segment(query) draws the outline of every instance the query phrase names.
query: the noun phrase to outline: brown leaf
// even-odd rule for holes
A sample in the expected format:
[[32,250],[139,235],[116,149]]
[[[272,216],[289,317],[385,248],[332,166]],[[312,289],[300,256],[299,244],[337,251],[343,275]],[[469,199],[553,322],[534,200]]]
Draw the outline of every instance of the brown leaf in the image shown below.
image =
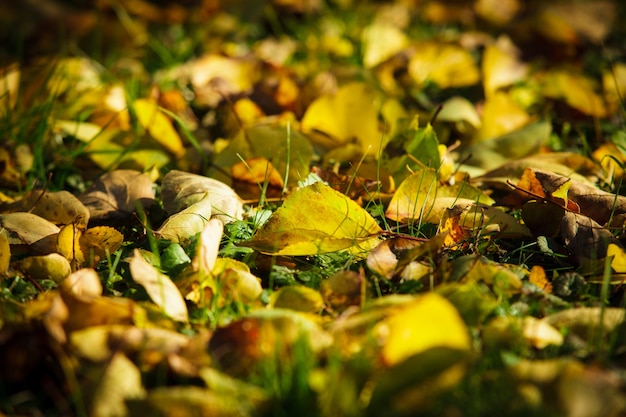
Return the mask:
[[56,251],[56,236],[60,230],[57,226],[41,217],[31,213],[16,212],[14,213],[0,214],[0,224],[5,230],[1,232],[9,239],[9,243],[14,244],[23,244],[30,245],[33,250],[39,253],[51,253]]
[[79,197],[83,204],[90,210],[92,220],[121,220],[129,218],[136,209],[137,202],[145,208],[151,206],[154,202],[155,195],[152,181],[148,175],[135,170],[115,170],[103,175],[84,193]]
[[79,199],[67,191],[49,192],[41,190],[34,190],[26,194],[22,199],[11,204],[2,206],[2,210],[6,212],[29,212],[37,215],[57,225],[74,224],[79,227],[86,228],[90,214],[87,208],[81,203]]
[[609,230],[603,227],[592,219],[583,215],[565,211],[560,224],[560,234],[564,241],[567,249],[575,258],[580,265],[584,265],[592,261],[606,257],[608,245],[612,243],[619,245],[619,241],[615,237]]
[[580,213],[591,218],[602,225],[606,224],[611,217],[618,214],[626,213],[626,197],[606,192],[587,184],[571,179],[567,177],[540,170],[535,170],[535,175],[548,195],[552,194],[557,190],[566,182],[571,181],[567,195],[569,200],[574,202],[580,207]]
[[170,214],[178,213],[201,201],[206,198],[206,203],[211,209],[210,216],[219,218],[224,223],[228,223],[242,218],[243,206],[242,201],[232,188],[225,184],[215,179],[180,171],[174,170],[163,176],[161,187],[162,197],[165,210]]

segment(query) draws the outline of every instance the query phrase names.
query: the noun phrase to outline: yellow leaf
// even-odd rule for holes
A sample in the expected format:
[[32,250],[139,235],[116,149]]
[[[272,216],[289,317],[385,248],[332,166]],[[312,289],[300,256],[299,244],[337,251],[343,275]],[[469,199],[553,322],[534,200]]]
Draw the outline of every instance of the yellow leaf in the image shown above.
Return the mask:
[[362,39],[364,54],[363,61],[365,68],[371,68],[385,61],[401,51],[408,46],[408,39],[405,33],[394,24],[377,22],[366,27],[362,33]]
[[145,397],[146,393],[142,384],[142,373],[136,365],[121,352],[117,352],[107,364],[104,373],[98,382],[96,391],[93,396],[93,400],[91,405],[90,416],[95,417],[109,417],[127,415],[128,411],[126,401]]
[[614,63],[609,71],[604,72],[602,80],[605,97],[611,114],[615,113],[622,106],[623,98],[626,97],[626,63]]
[[71,272],[71,267],[69,261],[61,255],[56,253],[51,253],[51,254],[40,256],[31,256],[18,261],[13,264],[14,268],[20,271],[30,277],[37,280],[50,279],[57,283],[59,283],[65,279]]
[[134,281],[143,286],[153,302],[163,309],[164,313],[174,320],[184,322],[188,321],[188,313],[185,301],[178,289],[168,276],[160,272],[145,260],[138,249],[135,249],[132,257],[129,261],[130,272]]
[[312,255],[349,249],[360,252],[369,250],[376,246],[381,229],[368,212],[346,196],[321,183],[316,183],[298,190],[288,197],[283,204],[246,244],[262,252],[278,255]]
[[174,128],[170,120],[159,108],[157,104],[147,99],[138,99],[133,102],[133,108],[139,123],[142,127],[148,131],[153,139],[176,157],[182,157],[185,153],[182,141],[180,137]]
[[609,243],[607,250],[607,256],[612,257],[611,264],[611,268],[617,273],[626,273],[626,253],[621,247],[614,243]]
[[443,347],[464,350],[470,350],[470,339],[467,327],[455,307],[442,296],[436,293],[431,293],[417,297],[411,302],[401,307],[375,326],[374,331],[383,341],[383,345],[381,353],[383,361],[387,366],[392,366],[412,356],[432,348]]
[[475,142],[496,138],[521,128],[532,121],[530,115],[523,109],[506,93],[501,91],[497,91],[485,101],[482,117],[482,126],[477,132],[473,140]]
[[334,147],[347,143],[356,138],[360,144],[364,153],[376,155],[385,144],[381,142],[384,136],[379,128],[378,114],[380,107],[379,99],[373,89],[362,83],[355,82],[346,85],[339,89],[335,95],[325,95],[318,98],[311,104],[302,118],[301,126],[303,133],[321,132],[328,135],[332,138]]
[[564,202],[564,207],[568,207],[568,193],[569,189],[572,184],[572,181],[568,179],[554,191],[551,194],[552,197],[556,197],[562,199]]
[[85,268],[74,272],[67,277],[62,283],[62,288],[78,297],[91,298],[101,296],[103,289],[102,284],[98,275],[94,269],[89,268]]
[[9,242],[7,238],[4,234],[0,233],[0,277],[6,274],[9,266],[11,255],[10,246]]
[[441,88],[460,87],[469,86],[477,83],[480,78],[480,73],[472,55],[468,51],[457,45],[432,42],[428,42],[417,45],[415,53],[409,62],[408,69],[409,74],[420,86],[428,82],[433,82]]
[[587,115],[601,118],[607,116],[607,110],[603,99],[596,91],[596,86],[594,81],[584,75],[565,70],[553,70],[544,75],[543,84],[543,92],[547,97],[564,100],[569,106]]
[[535,348],[542,349],[550,345],[559,346],[563,344],[564,338],[562,334],[558,330],[543,319],[537,319],[531,316],[526,316],[522,322],[522,330],[524,338]]
[[529,276],[529,282],[535,285],[543,290],[547,293],[552,293],[553,286],[548,280],[546,276],[545,270],[540,265],[534,265],[531,269]]
[[240,162],[231,167],[231,175],[234,180],[254,184],[268,184],[269,186],[282,189],[284,183],[281,174],[276,170],[271,162],[265,158],[261,157],[257,157]]
[[319,291],[302,285],[288,285],[290,286],[285,286],[274,292],[272,294],[270,298],[270,306],[273,308],[284,308],[309,313],[318,313],[322,310],[324,302]]
[[435,224],[439,223],[447,209],[454,206],[463,207],[468,207],[476,202],[488,205],[493,204],[493,200],[474,187],[467,183],[457,183],[451,186],[444,186],[439,184],[437,170],[425,168],[416,172],[403,181],[393,195],[385,214],[390,219],[403,222],[411,222],[417,220]]
[[485,50],[482,61],[483,83],[486,97],[489,98],[500,88],[509,86],[525,78],[528,71],[527,66],[518,60],[519,52],[512,43],[508,37],[501,37],[496,44],[489,45]]
[[155,235],[173,242],[179,243],[188,241],[190,238],[199,233],[205,228],[211,218],[213,211],[213,202],[207,192],[202,199],[183,210],[168,217],[159,229],[155,231]]
[[21,71],[17,65],[12,65],[8,67],[0,69],[0,117],[5,117],[14,107],[18,96]]

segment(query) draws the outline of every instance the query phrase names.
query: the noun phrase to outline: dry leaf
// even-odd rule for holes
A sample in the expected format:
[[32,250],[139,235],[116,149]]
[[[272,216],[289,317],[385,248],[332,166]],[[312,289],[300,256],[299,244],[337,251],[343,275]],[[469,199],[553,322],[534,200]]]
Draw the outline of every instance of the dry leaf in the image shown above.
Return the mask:
[[62,282],[72,271],[69,261],[61,255],[56,253],[51,253],[47,255],[37,256],[30,256],[21,260],[17,261],[12,264],[14,268],[20,271],[24,274],[36,280],[50,279],[57,283]]
[[349,249],[360,252],[369,250],[378,243],[378,237],[381,230],[375,220],[361,207],[344,195],[321,183],[316,183],[299,190],[288,196],[284,203],[256,233],[246,245],[265,253],[296,256],[301,255],[312,255]]
[[186,304],[179,290],[169,277],[159,271],[153,266],[146,261],[139,250],[135,249],[132,257],[129,261],[130,271],[134,281],[143,286],[154,303],[161,307],[164,313],[174,320],[184,322],[188,321],[188,314]]
[[161,192],[165,210],[170,214],[178,213],[203,200],[202,206],[208,206],[201,214],[208,214],[206,221],[212,216],[220,219],[225,224],[242,218],[243,204],[241,200],[234,190],[227,185],[214,179],[194,174],[173,170],[163,177],[161,185]]
[[[308,108],[302,119],[301,128],[304,133],[311,135],[315,132],[320,132],[330,137],[326,146],[331,148],[340,146],[355,140],[361,145],[362,152],[375,156],[385,144],[384,137],[379,127],[378,116],[380,108],[380,101],[375,91],[366,84],[354,82],[341,87],[334,95],[324,95],[315,100]],[[317,139],[312,135],[312,141]]]
[[491,97],[500,89],[512,85],[526,77],[528,70],[527,65],[519,61],[519,52],[508,37],[500,37],[495,44],[488,46],[483,53],[482,66],[484,91],[487,98]]
[[116,170],[107,173],[98,178],[89,189],[80,196],[81,202],[90,210],[92,220],[121,220],[129,218],[136,210],[136,204],[140,204],[145,209],[153,204],[155,195],[152,181],[148,175],[134,170]]
[[423,85],[429,82],[433,82],[441,88],[462,87],[476,84],[480,78],[480,74],[474,59],[469,52],[457,45],[432,42],[425,42],[416,45],[414,54],[411,58],[408,65],[408,71],[413,80],[419,85]]
[[151,137],[159,144],[168,151],[172,153],[176,158],[180,158],[186,153],[181,139],[168,117],[161,111],[156,103],[146,99],[137,99],[132,104],[132,108],[137,118],[139,123],[145,130],[149,132]]
[[393,24],[381,22],[376,22],[364,28],[362,33],[363,53],[363,63],[366,68],[372,68],[390,58],[401,51],[408,46],[409,41],[405,33],[399,28]]
[[9,244],[23,244],[30,245],[35,252],[44,253],[51,253],[56,251],[56,236],[60,230],[57,226],[39,216],[29,213],[16,212],[12,213],[0,214],[0,225],[4,228],[0,230],[9,240]]
[[381,356],[383,361],[388,367],[399,363],[414,355],[435,347],[444,347],[463,350],[468,350],[470,346],[469,334],[465,324],[454,306],[442,296],[435,293],[431,293],[417,297],[412,301],[394,311],[384,320],[378,323],[373,330],[382,344]]
[[300,285],[291,285],[289,286],[285,286],[272,293],[270,297],[270,306],[273,308],[282,308],[313,314],[321,312],[324,304],[321,293],[312,288]]

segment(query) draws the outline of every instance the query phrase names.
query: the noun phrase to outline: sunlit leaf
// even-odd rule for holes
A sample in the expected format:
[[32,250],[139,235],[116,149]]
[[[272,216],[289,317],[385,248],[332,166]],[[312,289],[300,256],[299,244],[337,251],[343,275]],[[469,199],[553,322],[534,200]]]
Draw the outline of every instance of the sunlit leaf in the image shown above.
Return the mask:
[[205,196],[198,201],[185,208],[185,209],[168,217],[158,230],[155,230],[155,234],[160,237],[176,243],[187,242],[192,237],[201,232],[207,225],[213,214],[214,202],[208,193],[205,193]]
[[527,74],[528,69],[526,65],[518,60],[519,53],[508,37],[501,37],[496,44],[488,46],[484,52],[482,61],[483,83],[486,97],[488,98],[494,95],[497,90],[511,85],[523,79]]
[[416,45],[414,54],[410,60],[408,67],[409,74],[416,83],[423,85],[428,82],[432,82],[436,84],[441,88],[460,87],[476,84],[480,78],[480,74],[474,59],[469,52],[457,45],[432,42],[425,42]]
[[311,313],[319,313],[323,307],[322,295],[317,291],[309,287],[292,285],[283,287],[272,293],[270,300],[270,306],[274,308],[282,308]]
[[321,183],[317,183],[298,190],[286,198],[283,204],[246,244],[262,252],[284,255],[311,255],[348,249],[356,251],[368,250],[377,244],[381,229],[373,218],[361,207],[344,195]]
[[134,281],[143,286],[153,302],[163,309],[163,312],[176,321],[186,322],[188,318],[187,308],[184,300],[178,289],[168,276],[160,272],[153,266],[144,259],[139,250],[135,249],[133,256],[129,261],[130,270]]
[[593,80],[582,74],[571,71],[563,70],[553,70],[543,75],[544,94],[548,97],[565,101],[571,107],[587,115],[601,118],[607,116],[607,110],[603,99],[596,91],[597,87]]
[[[215,179],[180,171],[172,170],[162,178],[161,191],[165,210],[170,214],[178,213],[189,208],[193,205],[202,202],[196,208],[196,212],[208,221],[212,215],[224,223],[228,223],[242,218],[243,204],[240,198],[231,187]],[[201,227],[196,233],[203,229]]]
[[47,255],[37,256],[31,256],[18,261],[13,264],[14,268],[20,271],[24,274],[34,279],[38,280],[49,279],[59,283],[65,279],[71,273],[71,269],[69,261],[61,255],[56,253],[51,253]]
[[79,297],[96,297],[101,295],[103,291],[103,287],[97,272],[93,269],[89,268],[85,268],[76,271],[69,275],[66,279],[62,281],[61,285],[63,289]]
[[515,131],[530,123],[534,119],[522,108],[506,93],[498,91],[489,96],[486,101],[483,108],[482,117],[482,124],[474,138],[475,142],[496,138]]
[[116,353],[111,359],[107,365],[103,377],[98,381],[98,385],[93,397],[93,401],[91,407],[91,416],[98,417],[112,417],[124,415],[128,412],[126,400],[143,398],[146,394],[143,387],[141,371],[137,366],[122,353]]
[[48,253],[55,252],[56,242],[56,236],[60,230],[57,226],[41,217],[31,213],[19,212],[0,214],[0,223],[4,229],[2,231],[8,238],[10,244],[24,244],[31,245],[34,250],[41,253]]
[[11,253],[10,246],[9,242],[7,238],[4,234],[0,233],[0,277],[6,274],[8,269],[11,257]]
[[88,190],[79,197],[81,201],[89,210],[93,219],[127,219],[137,210],[136,204],[140,204],[144,209],[150,207],[154,202],[155,194],[152,181],[147,174],[132,170],[115,170],[104,174],[97,179]]
[[176,157],[178,158],[184,155],[185,151],[182,141],[168,117],[161,111],[156,103],[146,99],[138,99],[133,102],[132,107],[135,114],[141,126],[148,131],[153,139]]
[[408,39],[405,33],[395,25],[380,22],[376,22],[364,28],[362,33],[363,43],[363,63],[366,68],[372,68],[388,59],[408,46]]
[[416,172],[402,182],[394,194],[385,213],[388,218],[403,222],[409,222],[418,221],[438,224],[447,209],[456,205],[461,205],[465,206],[474,204],[475,202],[487,205],[494,203],[492,199],[470,184],[464,183],[458,183],[454,185],[440,185],[437,173],[434,169],[423,169]]
[[371,155],[376,155],[384,144],[384,134],[379,130],[378,115],[380,108],[380,101],[375,91],[366,84],[354,82],[346,85],[339,89],[336,94],[322,96],[313,102],[308,108],[302,119],[301,128],[304,133],[322,132],[330,137],[331,147],[337,147],[356,139],[361,146],[362,151]]
[[383,342],[381,354],[384,363],[389,366],[397,364],[413,355],[437,347],[443,347],[464,350],[470,349],[470,340],[468,331],[456,308],[449,301],[437,294],[432,293],[417,297],[414,301],[400,308],[384,320],[376,325],[374,332]]

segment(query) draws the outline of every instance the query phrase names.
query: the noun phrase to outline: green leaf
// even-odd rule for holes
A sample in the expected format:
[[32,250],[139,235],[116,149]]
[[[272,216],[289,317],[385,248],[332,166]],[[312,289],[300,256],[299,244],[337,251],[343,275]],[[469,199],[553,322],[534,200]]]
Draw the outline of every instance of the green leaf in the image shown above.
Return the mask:
[[378,237],[381,229],[368,212],[346,196],[321,183],[316,183],[299,190],[288,197],[283,204],[261,228],[246,245],[268,254],[297,256],[302,255],[312,255],[349,249],[360,252],[372,249],[378,242]]

